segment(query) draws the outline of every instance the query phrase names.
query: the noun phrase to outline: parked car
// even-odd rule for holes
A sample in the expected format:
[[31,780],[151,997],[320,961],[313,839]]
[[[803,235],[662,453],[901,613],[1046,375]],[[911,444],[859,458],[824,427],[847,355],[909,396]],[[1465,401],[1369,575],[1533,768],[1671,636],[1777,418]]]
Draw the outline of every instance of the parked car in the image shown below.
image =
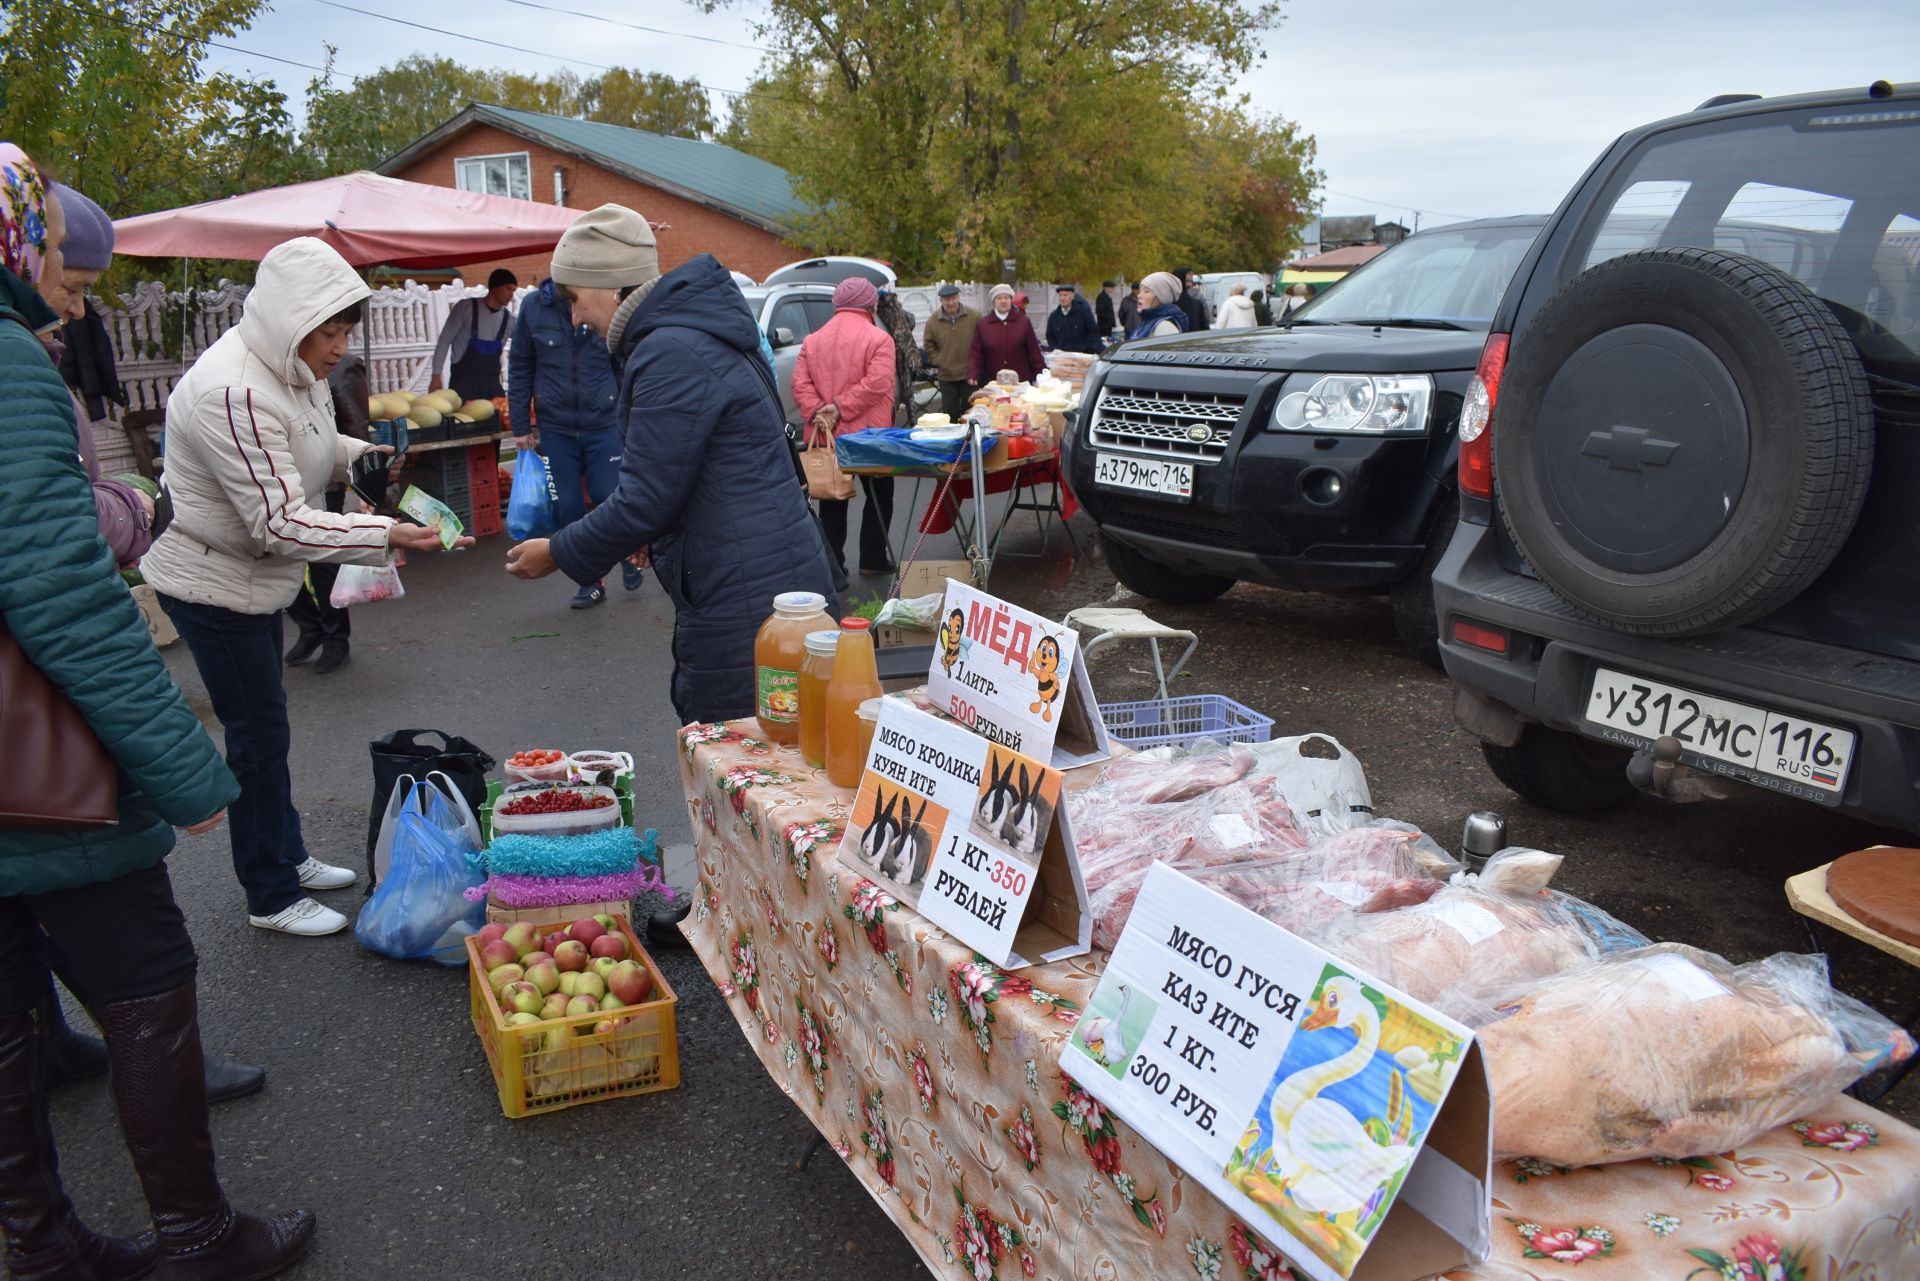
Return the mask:
[[1299,590],[1386,590],[1399,634],[1411,651],[1438,664],[1429,575],[1453,530],[1455,421],[1497,301],[1544,219],[1521,217],[1462,223],[1413,236],[1291,314],[1286,328],[1216,331],[1123,344],[1094,367],[1068,448],[1072,489],[1098,525],[1108,562],[1122,584],[1141,595],[1182,604],[1212,600],[1240,580]]
[[863,277],[879,288],[892,289],[897,286],[897,275],[888,264],[874,259],[852,256],[828,256],[799,261],[780,267],[766,277],[761,283],[766,286],[809,283],[833,286],[853,276]]
[[806,337],[826,323],[834,313],[832,302],[833,286],[820,284],[790,284],[767,286],[743,287],[742,291],[773,351],[776,378],[790,430],[798,431],[799,419],[792,392],[792,379],[800,348]]
[[1645,790],[1688,801],[1728,794],[1727,778],[1920,832],[1920,364],[1920,83],[1780,98],[1730,97],[1626,133],[1603,154],[1550,220],[1500,303],[1461,416],[1460,523],[1433,581],[1459,719],[1482,739],[1491,770],[1520,796],[1565,811],[1599,810]]
[[1235,286],[1241,286],[1249,296],[1255,291],[1270,288],[1265,276],[1256,271],[1197,273],[1195,279],[1210,309],[1210,315],[1216,314]]

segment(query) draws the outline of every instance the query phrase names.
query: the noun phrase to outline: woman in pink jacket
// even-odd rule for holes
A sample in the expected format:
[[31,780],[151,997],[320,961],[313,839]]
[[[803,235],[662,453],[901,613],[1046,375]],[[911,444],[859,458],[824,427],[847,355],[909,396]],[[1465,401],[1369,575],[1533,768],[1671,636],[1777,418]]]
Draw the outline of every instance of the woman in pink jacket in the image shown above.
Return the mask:
[[[863,278],[841,281],[834,293],[835,316],[803,342],[791,380],[795,402],[810,438],[817,431],[837,436],[867,429],[893,427],[896,352],[893,340],[873,319],[878,296],[874,285]],[[869,576],[890,574],[895,570],[889,552],[888,535],[893,513],[893,479],[864,477],[860,480],[866,496],[860,534],[860,574]],[[821,520],[830,548],[844,571],[849,500],[820,500]]]

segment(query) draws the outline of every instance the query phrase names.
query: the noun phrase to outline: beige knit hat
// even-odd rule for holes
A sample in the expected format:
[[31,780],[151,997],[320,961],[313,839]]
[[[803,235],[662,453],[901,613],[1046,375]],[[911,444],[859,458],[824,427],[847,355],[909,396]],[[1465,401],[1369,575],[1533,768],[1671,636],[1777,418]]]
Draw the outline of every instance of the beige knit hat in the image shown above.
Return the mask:
[[555,247],[550,273],[556,283],[587,288],[616,289],[644,284],[661,275],[653,231],[646,218],[629,208],[610,202],[580,216],[568,228]]

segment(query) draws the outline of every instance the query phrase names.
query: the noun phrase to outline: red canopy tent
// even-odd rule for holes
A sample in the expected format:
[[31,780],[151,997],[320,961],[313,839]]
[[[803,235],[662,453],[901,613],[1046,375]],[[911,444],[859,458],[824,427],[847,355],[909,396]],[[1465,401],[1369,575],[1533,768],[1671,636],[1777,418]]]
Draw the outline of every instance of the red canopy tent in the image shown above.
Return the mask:
[[299,236],[314,236],[327,242],[355,267],[378,265],[420,269],[450,267],[551,249],[581,210],[410,182],[364,172],[270,189],[117,221],[115,253],[137,256],[258,260],[277,244]]

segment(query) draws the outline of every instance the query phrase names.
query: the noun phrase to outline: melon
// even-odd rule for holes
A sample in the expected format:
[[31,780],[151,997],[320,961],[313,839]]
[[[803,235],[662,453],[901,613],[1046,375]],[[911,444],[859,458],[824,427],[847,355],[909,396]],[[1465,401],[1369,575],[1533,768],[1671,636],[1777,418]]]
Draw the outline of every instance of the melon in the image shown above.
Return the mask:
[[450,389],[443,389],[437,392],[431,393],[428,399],[433,401],[443,414],[453,413],[461,407],[462,399],[458,393]]
[[477,399],[467,402],[459,408],[459,412],[474,421],[484,421],[492,419],[496,413],[496,408],[491,401],[483,399]]
[[406,417],[416,427],[425,429],[441,426],[443,421],[442,413],[429,405],[421,404],[413,407]]

